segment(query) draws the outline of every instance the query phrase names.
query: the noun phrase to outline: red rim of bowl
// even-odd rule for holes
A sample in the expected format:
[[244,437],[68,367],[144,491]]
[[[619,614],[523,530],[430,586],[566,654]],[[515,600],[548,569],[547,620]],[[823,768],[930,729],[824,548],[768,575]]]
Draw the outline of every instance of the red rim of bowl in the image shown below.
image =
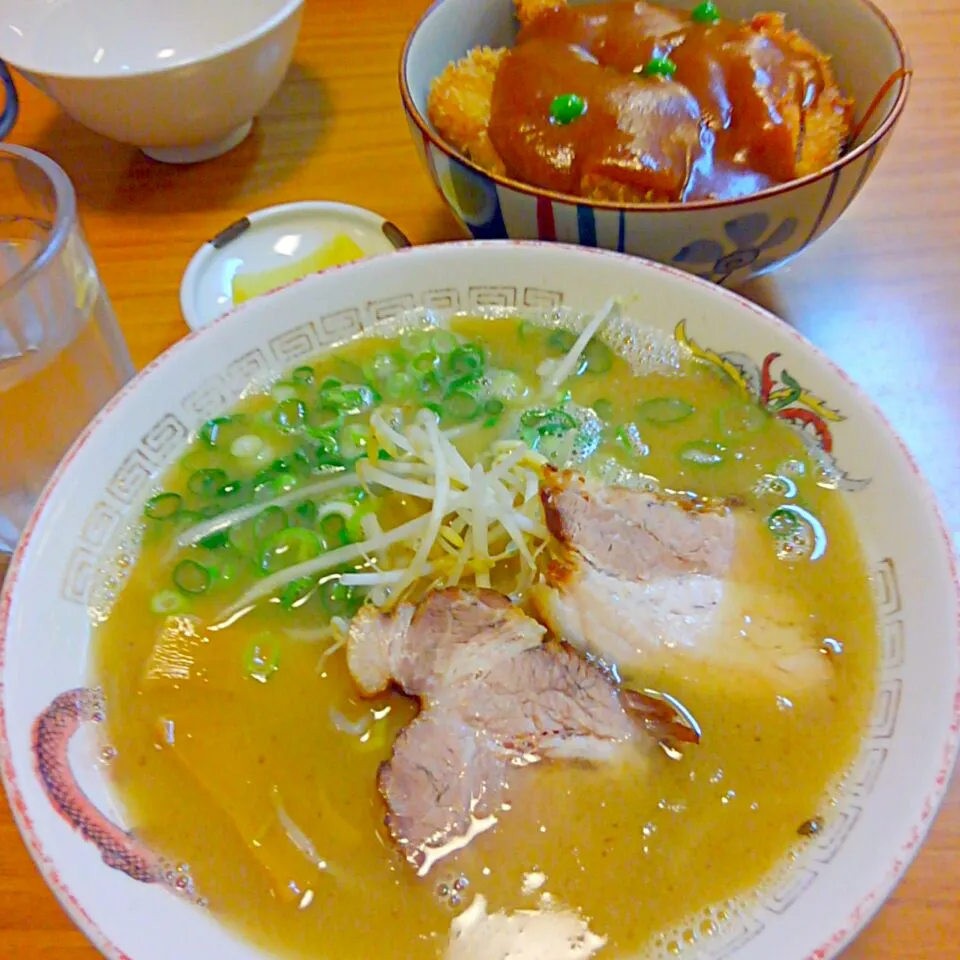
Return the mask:
[[[42,846],[17,781],[7,729],[4,699],[5,654],[13,596],[28,546],[46,505],[64,479],[73,460],[112,412],[137,390],[152,371],[178,358],[189,343],[212,330],[247,305],[243,304],[172,345],[133,377],[85,428],[56,469],[41,494],[14,553],[4,582],[0,589],[0,782],[4,787],[15,822],[28,851],[42,877],[72,921],[104,955],[113,960],[136,960],[114,944],[87,912],[73,889],[62,880],[56,864]],[[949,579],[953,585],[957,619],[952,626],[954,643],[960,653],[960,575],[951,539],[933,491],[906,444],[868,394],[819,348],[776,315],[736,293],[673,267],[643,258],[596,248],[542,241],[496,240],[492,241],[464,241],[401,249],[391,256],[415,256],[422,250],[513,246],[526,248],[567,249],[585,256],[611,257],[641,264],[732,300],[808,349],[821,364],[849,386],[861,404],[874,415],[901,452],[917,483],[921,497],[930,509],[946,550]],[[958,672],[952,719],[941,748],[941,765],[922,806],[920,819],[909,826],[907,842],[891,853],[888,869],[856,906],[844,923],[804,960],[832,960],[861,932],[894,890],[922,846],[947,791],[960,746],[960,676]],[[331,268],[324,273],[362,269],[370,260]],[[305,282],[309,277],[293,281],[289,286]]]
[[828,176],[869,151],[886,136],[896,123],[905,105],[911,85],[912,69],[908,52],[898,32],[890,20],[872,0],[855,0],[883,24],[896,47],[901,65],[891,76],[901,73],[899,92],[893,105],[877,129],[865,141],[817,172],[746,196],[723,200],[700,200],[681,203],[624,203],[579,197],[529,185],[509,177],[488,171],[446,143],[434,130],[416,106],[407,81],[408,63],[411,47],[421,27],[446,0],[434,0],[409,33],[401,53],[399,64],[399,87],[405,109],[424,137],[443,153],[497,184],[527,195],[546,198],[554,202],[623,212],[668,212],[675,213],[732,207],[789,192]]

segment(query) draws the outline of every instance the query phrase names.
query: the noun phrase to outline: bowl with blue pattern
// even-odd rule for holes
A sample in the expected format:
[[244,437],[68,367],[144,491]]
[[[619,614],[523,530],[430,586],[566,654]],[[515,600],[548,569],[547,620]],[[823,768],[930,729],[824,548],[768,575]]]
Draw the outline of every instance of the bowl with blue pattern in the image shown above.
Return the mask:
[[[829,3],[813,3],[808,0],[723,0],[723,16],[742,21],[767,8],[785,14],[788,26],[799,30],[829,56],[841,89],[855,100],[854,139],[837,160],[816,173],[739,198],[678,203],[616,203],[559,194],[485,170],[444,141],[428,119],[427,102],[431,84],[444,68],[477,46],[511,47],[518,31],[512,0],[436,0],[410,33],[400,60],[400,92],[414,143],[425,169],[463,229],[475,239],[529,239],[565,242],[635,254],[675,266],[720,284],[739,283],[784,264],[824,234],[851,204],[873,171],[897,124],[909,92],[911,71],[905,47],[892,24],[870,0],[833,0]],[[690,0],[659,0],[664,6],[689,8]]]

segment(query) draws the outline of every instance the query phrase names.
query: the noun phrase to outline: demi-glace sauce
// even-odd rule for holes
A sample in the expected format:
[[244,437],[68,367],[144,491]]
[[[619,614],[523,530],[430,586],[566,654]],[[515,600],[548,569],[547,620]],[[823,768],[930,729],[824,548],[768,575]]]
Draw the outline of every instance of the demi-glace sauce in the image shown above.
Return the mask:
[[[823,66],[813,50],[795,50],[781,37],[735,22],[698,23],[682,12],[615,0],[611,2],[562,7],[541,14],[523,30],[500,64],[493,93],[489,134],[511,177],[563,193],[581,194],[599,178],[651,193],[650,199],[675,201],[743,196],[795,177],[798,151],[795,135],[803,112],[814,105],[826,86]],[[556,123],[549,110],[555,97],[571,94],[581,97],[587,112],[571,123]],[[673,77],[641,75],[653,58],[668,59],[677,67]]]
[[[878,644],[867,571],[841,495],[817,485],[801,443],[785,424],[769,417],[728,462],[712,468],[684,466],[676,453],[685,443],[716,433],[718,411],[740,397],[731,383],[703,364],[684,359],[682,373],[635,377],[618,357],[608,374],[572,381],[578,403],[610,402],[612,423],[629,422],[640,399],[678,397],[697,409],[685,422],[648,431],[649,454],[635,465],[673,489],[743,496],[745,508],[769,512],[776,504],[753,490],[758,479],[792,462],[800,501],[823,522],[830,542],[818,562],[778,562],[771,543],[761,536],[738,556],[740,578],[795,597],[822,635],[842,642],[834,687],[784,701],[773,687],[744,689],[741,681],[695,665],[672,675],[669,691],[691,708],[704,729],[703,742],[676,762],[655,750],[652,760],[594,768],[557,762],[517,771],[509,803],[497,826],[419,879],[388,841],[375,777],[398,729],[415,715],[414,704],[397,694],[361,702],[347,673],[342,651],[324,660],[316,643],[285,637],[275,675],[256,683],[242,669],[243,651],[267,630],[282,635],[292,613],[267,604],[224,630],[208,631],[225,599],[198,598],[192,611],[203,623],[190,681],[145,679],[145,668],[163,619],[149,610],[151,595],[168,584],[167,541],[149,539],[107,622],[96,632],[94,678],[105,688],[107,736],[117,752],[110,771],[129,824],[154,849],[190,866],[198,889],[217,918],[282,956],[348,959],[427,960],[442,957],[452,918],[480,892],[491,910],[534,909],[542,892],[583,914],[594,933],[610,938],[599,957],[631,955],[673,929],[704,939],[722,925],[729,901],[746,896],[796,847],[800,825],[814,816],[830,817],[829,789],[856,755],[874,689]],[[541,333],[508,321],[463,321],[455,328],[485,345],[494,362],[532,384],[543,355]],[[310,841],[322,866],[314,865],[287,839],[277,804]],[[334,725],[330,712],[354,723],[372,708],[379,717],[365,740]],[[361,341],[340,353],[359,364],[383,345]],[[499,428],[480,429],[463,451],[486,449]],[[248,415],[271,408],[269,396],[245,399]],[[190,468],[176,468],[164,486],[182,490]],[[531,872],[545,877],[538,891],[523,893]],[[656,688],[661,676],[632,678]]]

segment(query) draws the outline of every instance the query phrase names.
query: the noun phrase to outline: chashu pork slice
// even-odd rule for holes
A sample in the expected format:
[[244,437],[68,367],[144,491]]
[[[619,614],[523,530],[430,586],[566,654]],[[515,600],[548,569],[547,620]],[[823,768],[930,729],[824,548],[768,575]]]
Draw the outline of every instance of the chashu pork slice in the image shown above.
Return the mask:
[[654,745],[656,737],[691,742],[698,736],[668,705],[635,692],[620,689],[609,674],[565,644],[544,640],[545,629],[495,591],[447,589],[429,594],[418,606],[402,605],[388,615],[366,608],[352,622],[347,645],[348,667],[364,694],[373,695],[393,683],[422,702],[422,713],[398,734],[390,759],[380,767],[379,787],[387,807],[386,823],[395,844],[423,876],[436,861],[495,824],[509,776],[518,767],[549,759],[607,760],[631,740]]
[[751,534],[752,515],[728,507],[593,483],[571,473],[550,471],[543,480],[541,496],[549,529],[563,550],[547,570],[546,583],[535,591],[534,604],[541,618],[555,633],[584,652],[592,653],[629,676],[659,676],[683,670],[693,659],[718,667],[717,680],[739,695],[775,686],[780,694],[795,693],[828,684],[834,673],[806,614],[794,597],[768,591],[737,576],[736,553]]

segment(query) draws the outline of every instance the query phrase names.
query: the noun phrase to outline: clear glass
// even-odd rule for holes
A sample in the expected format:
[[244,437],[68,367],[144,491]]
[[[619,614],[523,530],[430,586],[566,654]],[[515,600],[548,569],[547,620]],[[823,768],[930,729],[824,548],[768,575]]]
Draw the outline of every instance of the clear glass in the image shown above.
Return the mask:
[[48,157],[21,147],[0,144],[0,580],[34,503],[54,468],[83,428],[134,372],[130,357],[78,222],[74,189],[64,171]]

